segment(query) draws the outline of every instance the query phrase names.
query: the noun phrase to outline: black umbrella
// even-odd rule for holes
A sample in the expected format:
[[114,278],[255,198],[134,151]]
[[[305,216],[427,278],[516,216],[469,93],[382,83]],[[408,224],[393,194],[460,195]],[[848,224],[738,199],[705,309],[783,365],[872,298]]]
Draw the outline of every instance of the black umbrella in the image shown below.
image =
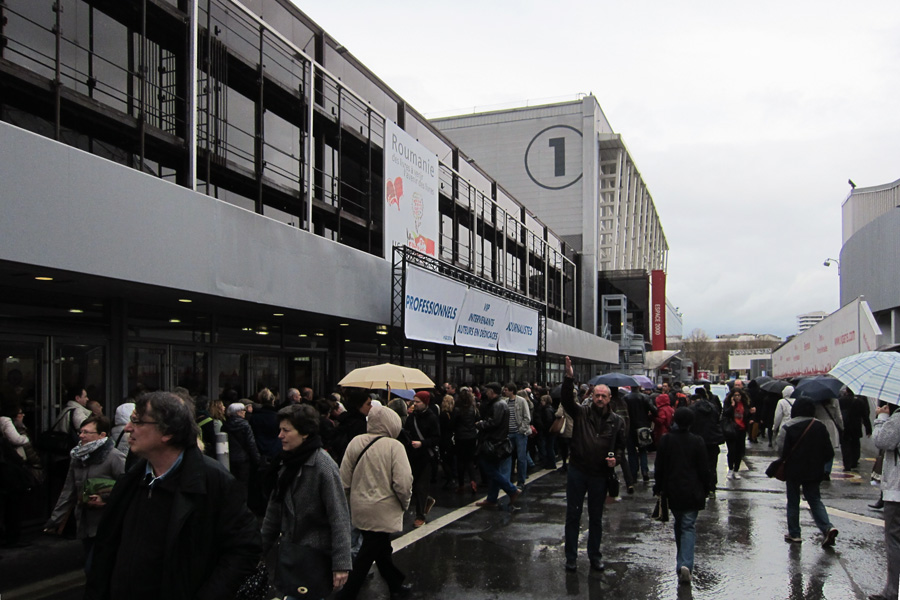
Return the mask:
[[840,391],[844,384],[840,381],[831,377],[821,376],[803,378],[796,386],[792,396],[794,398],[798,398],[802,396],[808,397],[815,402],[825,402],[826,400],[839,397]]
[[632,376],[619,373],[608,373],[606,374],[598,375],[588,381],[589,385],[594,386],[599,384],[603,384],[612,387],[624,387],[641,386]]
[[760,389],[767,392],[772,393],[780,394],[784,389],[790,385],[790,383],[786,381],[782,380],[772,380],[764,383],[760,385]]
[[773,381],[773,378],[768,376],[760,376],[755,378],[754,378],[750,383],[754,382],[761,387],[762,387],[763,384],[768,382]]

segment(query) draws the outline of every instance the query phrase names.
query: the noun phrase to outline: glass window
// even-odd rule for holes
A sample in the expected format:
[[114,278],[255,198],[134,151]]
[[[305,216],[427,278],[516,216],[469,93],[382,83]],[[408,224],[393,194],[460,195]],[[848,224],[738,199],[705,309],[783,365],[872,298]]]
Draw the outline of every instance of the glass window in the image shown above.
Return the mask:
[[136,398],[140,393],[162,390],[165,386],[164,377],[167,351],[164,347],[146,347],[132,346],[126,352],[125,364],[127,371],[127,391],[129,398]]

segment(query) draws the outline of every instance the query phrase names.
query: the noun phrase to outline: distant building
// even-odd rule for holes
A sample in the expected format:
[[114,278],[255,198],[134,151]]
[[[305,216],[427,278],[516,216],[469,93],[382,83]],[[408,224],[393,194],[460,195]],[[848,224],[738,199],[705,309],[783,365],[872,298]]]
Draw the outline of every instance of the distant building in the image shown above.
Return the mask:
[[802,333],[815,325],[827,317],[829,313],[822,311],[815,311],[797,316],[798,325],[798,333]]
[[900,228],[900,183],[899,179],[893,182],[869,187],[858,187],[852,190],[842,204],[842,244],[839,267],[840,283],[840,302],[842,307],[861,296],[865,298],[883,334],[879,338],[879,345],[900,344],[900,278],[888,275],[895,273],[900,259],[900,246],[897,242],[897,232]]

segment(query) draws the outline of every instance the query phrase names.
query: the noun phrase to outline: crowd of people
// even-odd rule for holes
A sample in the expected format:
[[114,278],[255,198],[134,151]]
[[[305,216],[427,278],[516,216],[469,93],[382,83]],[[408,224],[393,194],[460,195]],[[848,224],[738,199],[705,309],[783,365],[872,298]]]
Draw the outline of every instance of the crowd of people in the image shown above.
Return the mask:
[[[747,445],[768,438],[785,463],[786,543],[802,544],[799,513],[801,491],[827,548],[834,545],[838,534],[821,500],[819,487],[832,471],[836,448],[841,448],[845,470],[857,467],[863,429],[884,452],[877,469],[883,493],[875,507],[885,510],[889,581],[879,598],[897,598],[898,532],[900,423],[889,405],[878,408],[873,429],[866,400],[845,391],[831,403],[793,397],[794,387],[786,386],[775,403],[737,379],[722,401],[707,388],[664,383],[657,389],[578,385],[568,357],[562,382],[558,387],[496,382],[462,387],[450,382],[432,390],[380,392],[350,387],[320,398],[310,388],[289,389],[284,398],[265,388],[249,400],[228,389],[217,398],[194,397],[184,388],[142,394],[116,408],[115,423],[89,409],[85,390],[74,391],[54,429],[79,440],[70,450],[64,486],[44,530],[58,533],[72,516],[85,550],[86,598],[230,598],[271,551],[275,587],[285,598],[325,598],[335,591],[341,600],[358,598],[373,562],[395,598],[405,597],[412,589],[392,559],[391,536],[403,530],[405,512],[414,512],[413,528],[423,527],[435,502],[435,486],[461,494],[487,493],[477,506],[516,511],[530,473],[539,466],[564,472],[567,504],[564,527],[565,570],[577,572],[582,515],[586,498],[588,517],[587,556],[591,570],[602,570],[603,512],[607,497],[618,495],[620,471],[628,495],[642,479],[671,510],[676,548],[675,576],[681,585],[692,584],[697,515],[716,494],[719,447],[727,445],[727,479],[738,480]],[[5,463],[19,462],[36,486],[44,476],[18,407],[5,407],[0,418]],[[16,503],[7,501],[4,513],[7,544],[19,541]]]

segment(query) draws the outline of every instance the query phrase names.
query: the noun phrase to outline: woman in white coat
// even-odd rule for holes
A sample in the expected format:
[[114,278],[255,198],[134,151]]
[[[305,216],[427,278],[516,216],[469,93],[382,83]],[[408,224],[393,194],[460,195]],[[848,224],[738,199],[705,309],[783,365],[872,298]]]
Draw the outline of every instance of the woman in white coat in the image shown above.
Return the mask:
[[356,598],[373,562],[377,565],[380,574],[386,580],[392,599],[403,598],[411,592],[411,586],[403,583],[405,576],[393,563],[390,534],[402,530],[404,514],[409,505],[412,494],[413,476],[405,448],[396,438],[401,430],[401,422],[397,413],[386,407],[373,405],[368,415],[367,432],[352,439],[344,455],[340,471],[344,489],[349,492],[352,525],[362,532],[362,544],[346,584],[337,597],[341,600]]
[[779,400],[776,407],[773,424],[773,431],[775,436],[777,437],[779,429],[784,421],[791,418],[791,412],[795,399],[791,398],[791,396],[795,389],[794,387],[789,385],[782,390],[782,399]]

